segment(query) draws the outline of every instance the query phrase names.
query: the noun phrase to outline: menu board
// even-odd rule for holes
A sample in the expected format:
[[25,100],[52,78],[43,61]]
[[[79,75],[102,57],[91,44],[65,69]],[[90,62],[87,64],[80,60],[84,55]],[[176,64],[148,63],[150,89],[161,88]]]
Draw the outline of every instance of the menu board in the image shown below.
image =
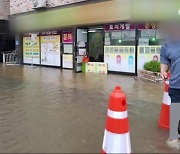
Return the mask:
[[135,46],[105,46],[104,49],[104,62],[108,64],[108,70],[111,71],[120,72],[135,73]]
[[86,72],[90,73],[94,73],[107,74],[107,64],[105,63],[93,62],[89,62],[87,63],[86,64]]
[[138,70],[142,70],[143,68],[145,63],[153,60],[156,61],[160,61],[160,54],[161,46],[138,46]]
[[30,36],[24,36],[23,39],[23,62],[27,64],[40,64],[40,47],[39,42],[40,44],[39,37],[40,36],[36,36],[35,38],[33,38]]
[[69,54],[63,54],[63,68],[68,68],[73,69],[73,55]]
[[60,35],[43,35],[45,36],[41,36],[41,64],[43,65],[60,66]]

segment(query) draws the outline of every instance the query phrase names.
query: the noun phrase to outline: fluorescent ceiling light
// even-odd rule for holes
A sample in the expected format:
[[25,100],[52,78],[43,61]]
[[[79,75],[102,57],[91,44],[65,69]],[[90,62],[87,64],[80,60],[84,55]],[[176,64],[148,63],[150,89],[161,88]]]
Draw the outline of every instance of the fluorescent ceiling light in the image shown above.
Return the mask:
[[99,30],[104,28],[102,27],[98,27],[100,28],[96,28],[94,29],[99,29]]
[[92,32],[92,33],[97,31],[93,30],[90,30],[87,32]]

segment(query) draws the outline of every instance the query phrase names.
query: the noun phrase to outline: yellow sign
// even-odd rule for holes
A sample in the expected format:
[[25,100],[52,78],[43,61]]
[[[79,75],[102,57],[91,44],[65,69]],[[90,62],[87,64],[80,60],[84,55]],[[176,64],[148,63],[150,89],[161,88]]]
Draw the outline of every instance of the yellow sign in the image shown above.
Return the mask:
[[69,54],[63,54],[63,68],[68,68],[72,69],[73,67],[73,55]]
[[33,39],[29,36],[25,37],[23,37],[23,62],[29,64],[40,64],[40,44],[39,46],[40,41],[39,40],[39,36],[38,36],[34,39]]
[[92,62],[88,62],[86,65],[86,72],[93,73],[107,74],[107,64],[105,63]]

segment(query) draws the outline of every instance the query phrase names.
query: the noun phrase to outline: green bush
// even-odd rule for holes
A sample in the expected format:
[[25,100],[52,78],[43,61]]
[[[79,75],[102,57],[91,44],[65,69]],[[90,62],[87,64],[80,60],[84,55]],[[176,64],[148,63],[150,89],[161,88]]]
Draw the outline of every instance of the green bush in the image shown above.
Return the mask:
[[149,61],[151,62],[146,62],[144,65],[144,70],[155,72],[160,72],[160,62],[156,61]]

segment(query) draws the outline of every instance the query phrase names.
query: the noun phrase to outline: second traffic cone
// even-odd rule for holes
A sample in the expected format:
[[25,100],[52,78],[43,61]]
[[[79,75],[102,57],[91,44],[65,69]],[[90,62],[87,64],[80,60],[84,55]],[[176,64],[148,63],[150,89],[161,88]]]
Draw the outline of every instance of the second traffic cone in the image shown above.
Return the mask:
[[131,153],[131,146],[130,139],[129,126],[128,115],[127,110],[126,97],[125,95],[119,86],[117,86],[113,91],[110,96],[109,106],[107,115],[106,126],[104,136],[103,144],[102,148],[102,152],[103,154],[110,153]]
[[[171,100],[169,94],[168,95],[169,89],[169,81],[166,81],[165,84],[164,92],[163,101],[161,109],[160,117],[159,122],[159,127],[166,130],[169,130],[170,126],[170,110]],[[170,74],[168,71],[168,78],[170,78]]]

